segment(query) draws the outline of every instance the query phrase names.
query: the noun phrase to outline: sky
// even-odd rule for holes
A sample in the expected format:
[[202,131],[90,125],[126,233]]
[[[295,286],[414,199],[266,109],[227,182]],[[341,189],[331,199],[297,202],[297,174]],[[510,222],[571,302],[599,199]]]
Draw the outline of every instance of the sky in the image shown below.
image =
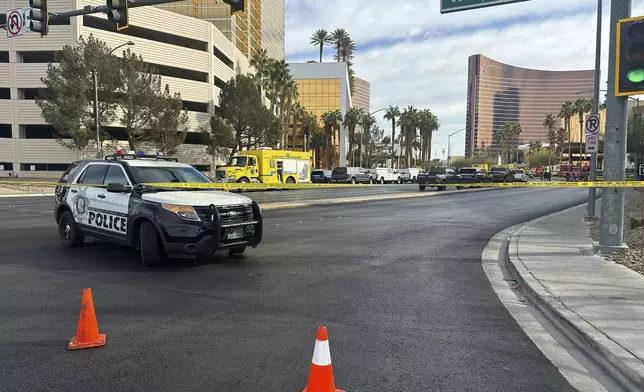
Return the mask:
[[[440,14],[440,0],[410,0],[402,1],[380,0],[286,0],[286,52],[287,62],[319,61],[319,49],[310,44],[310,37],[315,30],[323,28],[329,31],[340,28],[347,30],[356,43],[354,67],[356,76],[371,82],[371,111],[389,106],[428,108],[438,117],[441,125],[433,137],[432,156],[441,158],[443,149],[447,150],[447,135],[465,127],[467,72],[467,60],[470,55],[479,53],[498,61],[520,67],[549,70],[578,70],[594,68],[597,0],[533,0],[447,14]],[[603,0],[601,89],[606,89],[607,74],[610,0]],[[465,133],[461,132],[451,138],[453,156],[463,155]],[[644,0],[632,0],[632,16],[644,15]],[[382,112],[375,115],[386,135],[391,133],[391,124],[382,118]],[[326,48],[323,61],[332,61],[332,49]]]

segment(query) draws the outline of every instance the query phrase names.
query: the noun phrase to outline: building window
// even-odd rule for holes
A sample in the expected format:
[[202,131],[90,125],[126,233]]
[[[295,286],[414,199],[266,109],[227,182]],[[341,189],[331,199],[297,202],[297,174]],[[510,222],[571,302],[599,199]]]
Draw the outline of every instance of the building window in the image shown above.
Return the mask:
[[24,125],[24,139],[56,139],[56,134],[55,129],[50,125]]
[[184,144],[186,144],[205,145],[209,143],[208,136],[209,135],[205,132],[188,132],[184,141]]
[[0,63],[8,63],[9,61],[9,52],[7,51],[0,51]]
[[27,88],[25,89],[18,89],[19,93],[19,97],[21,97],[21,99],[28,100],[33,100],[37,99],[37,97],[41,96],[41,98],[46,91],[46,89],[42,88]]
[[0,162],[0,171],[9,171],[13,170],[13,163],[9,162]]
[[12,136],[12,128],[11,124],[0,124],[0,138],[11,138]]
[[215,57],[216,57],[223,62],[232,70],[234,70],[234,61],[230,60],[226,55],[215,46],[213,44],[213,53]]
[[[166,43],[172,45],[189,48],[206,52],[208,51],[208,43],[206,42],[158,31],[131,25],[127,29],[115,32],[115,33],[142,38],[158,42]],[[97,18],[92,16],[84,15],[83,18],[83,25],[89,27],[114,33],[114,23],[106,19]]]
[[0,88],[0,99],[11,99],[10,88]]
[[53,51],[31,51],[27,52],[18,52],[22,63],[47,63],[56,62],[56,57],[59,52]]
[[221,89],[224,89],[227,83],[222,80],[215,75],[214,80],[214,85]]
[[25,171],[65,171],[69,167],[70,163],[20,163],[20,170]]
[[197,102],[187,101],[182,101],[183,105],[183,109],[185,110],[197,112],[206,113],[208,112],[208,103]]
[[158,73],[163,76],[166,76],[184,79],[208,83],[209,81],[208,75],[207,73],[184,69],[165,65],[161,65],[152,63],[146,63],[157,69]]

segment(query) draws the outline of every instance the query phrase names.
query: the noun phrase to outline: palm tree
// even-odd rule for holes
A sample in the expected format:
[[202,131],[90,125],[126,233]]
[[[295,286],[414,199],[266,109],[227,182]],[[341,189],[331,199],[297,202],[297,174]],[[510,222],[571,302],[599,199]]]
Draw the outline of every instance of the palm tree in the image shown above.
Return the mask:
[[395,148],[395,136],[396,122],[400,117],[401,113],[398,106],[389,106],[384,115],[384,119],[391,121],[392,127],[391,140],[392,144],[391,151],[392,159],[393,159]]
[[[291,111],[292,119],[292,127],[293,125],[291,140],[292,138],[292,150],[294,151],[296,150],[296,146],[297,130],[299,125],[302,135],[304,137],[303,128],[303,120],[307,113],[305,108],[300,105],[299,101],[296,101],[292,107]],[[305,142],[303,137],[303,147]]]
[[554,151],[556,140],[556,129],[557,121],[555,117],[552,113],[548,113],[545,117],[543,123],[542,122],[543,127],[548,129],[548,137],[549,147],[551,151]]
[[571,124],[570,122],[572,117],[576,112],[573,101],[565,101],[562,105],[559,111],[558,116],[559,118],[564,120],[564,124],[568,137],[568,164],[571,165],[572,163],[571,140]]
[[335,135],[336,129],[338,129],[343,120],[340,110],[335,110],[333,111],[328,111],[322,114],[322,118],[324,125],[324,131],[327,137],[327,166],[330,167],[335,164]]
[[432,135],[434,131],[438,130],[439,126],[438,119],[429,109],[423,109],[418,114],[418,126],[421,138],[419,147],[421,152],[421,162],[423,166],[428,167],[428,165],[431,160],[431,155]]
[[360,123],[364,114],[362,109],[354,107],[348,109],[344,117],[343,125],[348,128],[349,148],[349,155],[350,165],[354,167],[354,155],[353,151],[356,126]]
[[364,140],[364,134],[370,134],[372,128],[377,122],[375,118],[370,114],[363,114],[360,122],[362,129],[360,140],[359,149],[359,157],[361,157],[360,162],[362,166],[363,163],[362,156]]
[[587,98],[580,98],[574,101],[574,108],[578,115],[579,122],[580,128],[580,150],[581,148],[581,142],[583,141],[584,131],[584,118],[585,114],[591,111],[592,107],[592,102]]
[[321,165],[321,151],[327,149],[328,145],[328,140],[327,136],[324,131],[316,130],[311,133],[310,142],[310,147],[314,152],[315,167],[320,169]]
[[308,151],[307,145],[310,144],[311,137],[313,133],[319,130],[319,123],[317,117],[312,113],[308,111],[304,110],[304,113],[301,119],[301,123],[303,139],[303,147],[302,151],[304,152]]
[[273,59],[269,58],[266,49],[261,49],[251,57],[250,61],[250,65],[255,68],[256,74],[253,76],[258,85],[261,93],[266,84],[266,79],[269,77],[268,72],[271,61],[275,61]]
[[323,52],[324,46],[332,45],[333,39],[331,35],[327,30],[323,29],[319,29],[312,34],[310,43],[315,46],[319,46],[319,62],[322,63],[323,61]]
[[334,30],[331,35],[332,44],[336,52],[334,58],[338,62],[340,62],[342,57],[342,49],[347,43],[350,39],[349,33],[345,29],[339,28]]
[[405,167],[409,168],[411,164],[411,155],[413,142],[416,138],[416,132],[418,120],[418,110],[412,106],[409,106],[402,111],[400,119],[401,132],[402,140],[405,146]]

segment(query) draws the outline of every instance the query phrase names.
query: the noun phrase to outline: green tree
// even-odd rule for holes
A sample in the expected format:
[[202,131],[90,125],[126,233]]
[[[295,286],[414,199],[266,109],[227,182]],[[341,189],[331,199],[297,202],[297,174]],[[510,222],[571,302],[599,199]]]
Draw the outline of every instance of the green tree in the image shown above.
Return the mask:
[[400,110],[398,106],[390,106],[386,110],[384,115],[384,119],[391,121],[392,126],[391,139],[392,143],[391,152],[392,158],[395,153],[395,144],[393,141],[397,140],[396,139],[395,135],[396,123],[399,118],[401,114]]
[[323,51],[324,47],[333,44],[333,39],[331,35],[327,30],[323,29],[319,29],[312,34],[310,43],[314,46],[319,46],[319,62],[322,63],[323,61]]
[[[153,117],[160,115],[167,119],[167,113],[157,113],[157,109],[162,110],[166,108],[166,103],[162,97],[160,76],[157,74],[157,70],[144,63],[142,57],[138,56],[128,48],[123,54],[120,64],[120,72],[122,83],[116,90],[118,96],[117,105],[121,110],[121,115],[119,119],[124,126],[126,131],[130,150],[136,150],[137,142],[151,140],[150,127]],[[179,101],[179,116],[181,113],[181,101]]]
[[344,29],[338,28],[331,33],[332,46],[335,48],[334,60],[338,62],[347,62],[350,89],[351,93],[353,96],[355,84],[355,74],[353,70],[353,61],[356,48],[355,42],[350,37],[349,33]]
[[555,150],[556,140],[557,118],[551,113],[547,113],[542,124],[544,128],[548,129],[548,134],[549,148],[553,151]]
[[314,150],[315,164],[315,168],[320,168],[322,155],[322,151],[328,149],[328,138],[325,132],[319,129],[314,131],[311,135],[310,143],[310,147]]
[[571,118],[576,114],[576,110],[573,101],[567,101],[562,104],[558,114],[558,117],[564,120],[564,125],[566,130],[568,143],[568,165],[572,164],[571,139]]
[[307,145],[311,145],[310,144],[311,137],[314,131],[315,132],[319,130],[319,123],[317,117],[311,112],[305,110],[304,114],[301,120],[301,127],[303,136],[305,140],[305,143],[303,143],[303,153],[309,150]]
[[401,150],[404,143],[405,154],[404,167],[408,168],[411,167],[411,161],[413,144],[417,137],[418,119],[418,110],[412,106],[409,106],[403,110],[400,117],[401,137]]
[[353,107],[348,109],[344,117],[343,124],[348,130],[349,148],[349,153],[350,166],[354,166],[354,152],[355,132],[357,125],[361,123],[364,113],[362,109],[355,107]]
[[157,94],[152,103],[153,110],[151,111],[150,126],[146,133],[146,141],[154,142],[158,150],[168,153],[174,153],[176,148],[184,142],[188,131],[186,124],[188,120],[187,112],[183,110],[183,104],[180,93],[171,94],[168,84],[166,84],[163,92]]
[[370,114],[363,114],[360,123],[362,130],[360,137],[358,150],[359,154],[358,156],[362,157],[360,163],[364,165],[366,160],[366,154],[363,155],[363,151],[368,152],[367,148],[363,148],[363,146],[368,146],[372,136],[373,129],[372,129],[377,122],[374,116]]
[[542,149],[529,155],[528,161],[531,167],[539,167],[548,166],[557,161],[557,157],[555,153],[548,149]]
[[50,63],[45,77],[41,79],[46,88],[44,94],[36,99],[36,103],[41,108],[43,118],[55,128],[55,138],[61,145],[76,150],[81,150],[87,147],[91,140],[95,140],[96,130],[95,125],[93,80],[92,71],[100,66],[100,71],[97,76],[99,94],[98,115],[100,122],[110,122],[115,118],[116,100],[110,97],[111,92],[116,91],[120,84],[119,75],[119,60],[113,56],[109,56],[111,49],[103,42],[90,35],[87,39],[79,36],[78,45],[72,47],[67,45],[55,57],[56,66]]
[[592,108],[592,102],[587,98],[580,98],[575,100],[573,104],[574,108],[577,113],[578,117],[580,133],[580,142],[583,141],[584,131],[584,118],[585,114],[590,112]]
[[421,160],[423,167],[428,167],[431,155],[432,139],[433,132],[437,131],[440,125],[437,117],[428,109],[423,109],[418,114],[418,127],[421,139],[420,145],[421,153]]
[[339,129],[340,125],[343,121],[343,117],[340,110],[334,110],[332,111],[328,111],[322,114],[321,116],[324,126],[324,131],[327,136],[326,155],[326,166],[330,168],[336,165],[335,136],[336,130]]
[[210,120],[210,130],[208,134],[208,153],[213,156],[223,155],[225,149],[232,149],[236,147],[235,131],[232,125],[220,116],[212,116]]
[[[519,139],[522,132],[522,128],[520,124],[516,123],[506,123],[501,126],[501,128],[497,131],[496,138],[498,142],[501,147],[501,151],[503,156],[507,157],[506,162],[511,162],[512,160],[511,156],[513,151],[518,150]],[[518,151],[517,154],[518,157]]]
[[216,129],[212,127],[212,120],[210,133],[220,138],[222,129],[218,126],[223,123],[228,124],[232,127],[234,142],[230,152],[231,157],[242,148],[250,149],[270,145],[275,145],[281,136],[280,123],[276,117],[263,105],[261,96],[253,79],[247,76],[239,74],[232,79],[222,88],[220,96],[219,109],[214,117],[220,117],[221,121],[215,120]]

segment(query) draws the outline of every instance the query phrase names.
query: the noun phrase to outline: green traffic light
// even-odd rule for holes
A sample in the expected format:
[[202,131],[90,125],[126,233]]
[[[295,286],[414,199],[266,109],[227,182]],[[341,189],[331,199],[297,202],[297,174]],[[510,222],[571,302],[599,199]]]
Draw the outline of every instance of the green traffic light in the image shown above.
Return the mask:
[[629,81],[633,83],[639,83],[643,81],[644,81],[644,68],[634,68],[629,71],[627,75]]

